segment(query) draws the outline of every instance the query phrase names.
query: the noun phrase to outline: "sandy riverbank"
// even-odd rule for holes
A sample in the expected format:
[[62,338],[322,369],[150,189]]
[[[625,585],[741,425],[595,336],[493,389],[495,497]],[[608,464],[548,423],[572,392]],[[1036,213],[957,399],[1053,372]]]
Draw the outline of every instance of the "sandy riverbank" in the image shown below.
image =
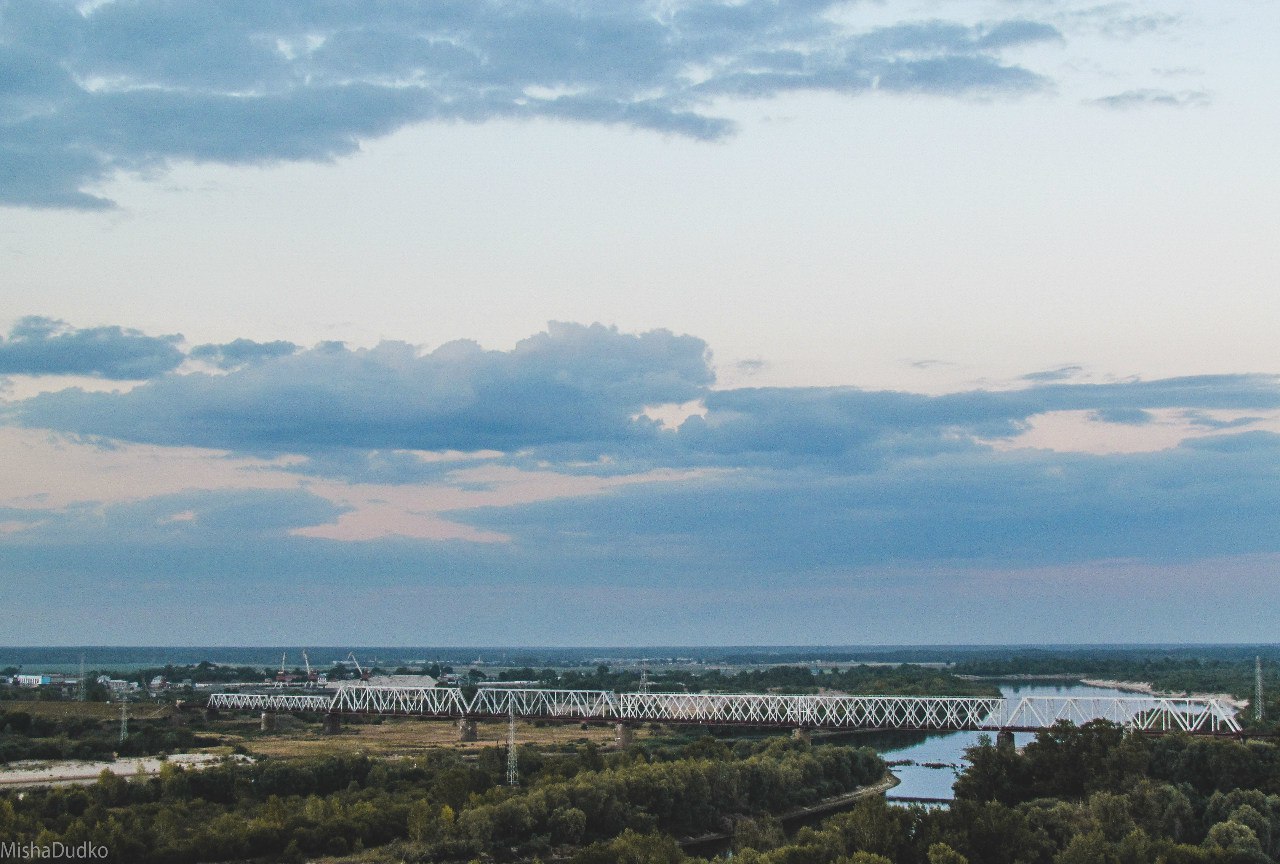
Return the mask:
[[1150,683],[1144,682],[1120,681],[1104,679],[1079,679],[1082,685],[1113,689],[1164,698],[1184,698],[1215,699],[1239,711],[1249,706],[1248,700],[1240,700],[1228,693],[1190,693],[1166,691],[1158,691]]
[[[103,770],[128,778],[158,774],[165,762],[184,768],[198,770],[218,764],[226,757],[216,754],[196,753],[192,754],[175,754],[163,759],[156,757],[130,757],[109,761],[23,761],[0,767],[0,787],[11,788],[94,783]],[[243,756],[232,756],[235,760],[252,761]]]

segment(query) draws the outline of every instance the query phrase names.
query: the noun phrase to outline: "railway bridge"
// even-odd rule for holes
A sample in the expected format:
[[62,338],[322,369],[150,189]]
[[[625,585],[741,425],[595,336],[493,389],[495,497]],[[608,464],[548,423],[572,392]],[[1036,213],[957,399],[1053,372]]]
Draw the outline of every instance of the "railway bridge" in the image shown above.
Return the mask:
[[345,684],[331,694],[221,693],[209,696],[208,709],[273,713],[320,713],[330,728],[336,728],[342,716],[375,715],[457,720],[463,741],[475,736],[475,721],[485,719],[522,719],[574,722],[609,722],[617,724],[620,739],[629,740],[632,727],[649,722],[704,725],[791,728],[795,730],[862,730],[1036,732],[1064,720],[1079,725],[1101,718],[1146,733],[1180,732],[1195,735],[1236,735],[1242,731],[1231,707],[1214,698],[1118,697],[972,697],[670,693],[510,688],[482,688],[469,695],[461,689],[448,687],[416,688]]

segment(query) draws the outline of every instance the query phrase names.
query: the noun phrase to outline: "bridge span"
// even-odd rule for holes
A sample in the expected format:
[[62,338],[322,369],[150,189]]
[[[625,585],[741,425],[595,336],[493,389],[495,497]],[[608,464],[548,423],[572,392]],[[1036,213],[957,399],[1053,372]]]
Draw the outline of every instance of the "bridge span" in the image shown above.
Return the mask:
[[1150,733],[1181,732],[1198,735],[1233,735],[1242,732],[1233,710],[1220,700],[1211,698],[1119,697],[966,697],[677,693],[657,693],[580,690],[481,688],[469,697],[460,687],[421,688],[387,687],[343,684],[333,695],[219,693],[209,696],[208,709],[324,714],[335,719],[344,715],[386,715],[467,721],[511,718],[628,724],[651,722],[724,726],[789,727],[793,729],[1035,732],[1064,720],[1080,725],[1098,718],[1136,730]]

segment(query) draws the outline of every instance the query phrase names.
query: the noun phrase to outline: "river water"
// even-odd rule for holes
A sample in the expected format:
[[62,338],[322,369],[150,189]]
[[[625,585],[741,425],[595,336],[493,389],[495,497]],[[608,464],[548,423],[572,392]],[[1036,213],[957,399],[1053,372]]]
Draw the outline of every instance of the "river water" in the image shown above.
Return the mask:
[[[883,746],[878,748],[886,761],[909,760],[917,764],[896,766],[892,770],[902,782],[888,793],[890,799],[897,797],[950,799],[957,772],[963,765],[964,750],[976,744],[981,734],[987,734],[994,739],[994,733],[953,732],[931,736],[924,741],[904,746]],[[1028,696],[1076,697],[1131,697],[1139,695],[1110,688],[1095,687],[1074,683],[1050,683],[1010,682],[999,685],[1004,698],[1020,698]],[[1033,733],[1016,733],[1015,744],[1020,747],[1034,738]],[[926,767],[924,763],[949,767]]]

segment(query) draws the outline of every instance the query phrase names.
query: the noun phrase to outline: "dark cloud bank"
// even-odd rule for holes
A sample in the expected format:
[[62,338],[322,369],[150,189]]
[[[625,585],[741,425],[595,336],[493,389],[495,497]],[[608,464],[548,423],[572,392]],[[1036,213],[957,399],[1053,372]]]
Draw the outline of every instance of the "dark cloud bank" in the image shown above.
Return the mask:
[[690,0],[673,4],[538,2],[343,3],[213,2],[173,4],[150,0],[93,4],[13,0],[0,14],[0,203],[40,207],[103,208],[112,203],[84,189],[119,170],[140,171],[182,160],[243,164],[331,159],[357,150],[360,142],[417,122],[542,117],[589,123],[618,124],[700,139],[718,139],[732,132],[732,123],[709,112],[712,101],[726,97],[762,98],[799,90],[855,94],[870,90],[947,95],[1017,93],[1046,86],[1044,78],[1001,57],[1005,49],[1062,37],[1050,24],[1012,18],[969,27],[935,19],[853,31],[837,23],[831,13],[846,4],[817,0],[798,2]]
[[176,368],[186,359],[179,347],[181,336],[150,337],[137,330],[111,326],[77,329],[60,320],[28,315],[13,326],[7,339],[0,337],[0,374],[49,375],[75,375],[120,380],[134,380],[151,378]]
[[[1263,375],[1219,375],[1101,384],[1065,383],[1059,375],[1037,376],[1021,390],[964,392],[938,396],[847,388],[751,388],[715,391],[709,348],[698,338],[661,331],[630,335],[601,325],[554,324],[508,351],[488,351],[471,342],[451,342],[425,354],[398,342],[358,351],[332,342],[301,351],[286,343],[230,343],[191,352],[236,362],[228,374],[164,374],[126,393],[56,392],[9,404],[1,416],[9,423],[85,436],[169,446],[193,445],[261,455],[302,454],[300,472],[373,482],[454,482],[450,463],[424,463],[402,450],[502,451],[498,461],[567,473],[629,474],[656,468],[693,469],[696,479],[631,487],[605,496],[455,513],[454,518],[517,537],[515,552],[524,561],[555,560],[635,559],[634,566],[672,556],[710,556],[736,572],[956,560],[1019,564],[1122,558],[1188,560],[1213,555],[1280,552],[1280,435],[1236,429],[1242,421],[1214,419],[1214,411],[1259,412],[1280,408],[1280,378]],[[1101,456],[993,446],[1019,435],[1036,415],[1065,410],[1089,412],[1095,422],[1143,425],[1158,422],[1154,411],[1170,411],[1215,434],[1155,453]],[[285,521],[237,523],[228,533],[278,542],[280,524],[298,527],[330,512],[301,493],[272,499]],[[642,414],[647,406],[702,399],[707,410],[668,430]],[[103,530],[101,516],[43,514],[49,537]],[[131,505],[114,509],[112,537],[139,537],[131,524],[154,516]],[[80,340],[54,340],[47,351],[76,357]],[[193,537],[194,525],[166,525],[164,536]],[[228,513],[227,493],[218,493],[215,512]],[[139,341],[147,337],[117,328],[101,328]]]
[[71,375],[123,381],[133,381],[151,379],[176,369],[189,357],[224,370],[231,370],[257,361],[290,355],[299,347],[285,340],[261,343],[239,338],[229,343],[197,345],[184,352],[182,335],[149,336],[136,329],[113,326],[78,328],[60,320],[41,316],[25,316],[11,328],[8,338],[0,337],[0,375]]

